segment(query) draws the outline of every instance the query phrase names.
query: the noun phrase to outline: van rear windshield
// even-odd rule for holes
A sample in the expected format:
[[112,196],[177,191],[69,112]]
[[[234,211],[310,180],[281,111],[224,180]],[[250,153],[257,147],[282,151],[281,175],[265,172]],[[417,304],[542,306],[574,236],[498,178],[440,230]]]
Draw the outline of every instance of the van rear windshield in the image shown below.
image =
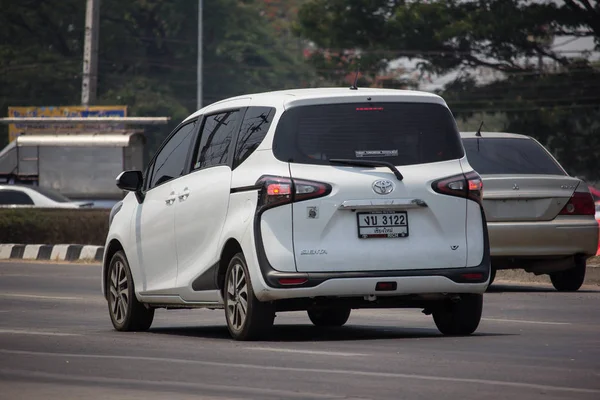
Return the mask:
[[448,109],[442,105],[430,103],[372,103],[355,103],[300,106],[285,111],[278,123],[273,145],[273,153],[280,161],[308,164],[328,164],[328,159],[352,159],[390,162],[397,166],[410,165],[437,162],[461,158],[464,153],[454,118]]

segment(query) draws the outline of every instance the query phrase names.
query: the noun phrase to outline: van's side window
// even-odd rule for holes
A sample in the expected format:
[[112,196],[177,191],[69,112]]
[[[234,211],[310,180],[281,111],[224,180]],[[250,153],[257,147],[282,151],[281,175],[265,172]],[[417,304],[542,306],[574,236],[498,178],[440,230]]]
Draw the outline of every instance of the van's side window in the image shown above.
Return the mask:
[[206,117],[202,130],[198,146],[195,153],[196,154],[193,169],[200,169],[227,164],[234,131],[238,126],[240,110],[233,110],[224,112]]
[[154,161],[150,176],[150,184],[147,189],[151,189],[170,180],[180,177],[184,172],[186,160],[194,135],[196,120],[183,126],[169,139],[159,152]]
[[234,155],[233,168],[235,168],[245,161],[256,149],[262,142],[268,131],[275,114],[275,108],[267,107],[250,107],[247,111],[241,126]]

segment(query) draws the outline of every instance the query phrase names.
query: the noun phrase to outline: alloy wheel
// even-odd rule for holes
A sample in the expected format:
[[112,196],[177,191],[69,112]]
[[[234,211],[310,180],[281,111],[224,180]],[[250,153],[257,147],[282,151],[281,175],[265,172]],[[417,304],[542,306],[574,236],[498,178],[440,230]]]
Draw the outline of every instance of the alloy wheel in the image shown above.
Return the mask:
[[227,313],[231,326],[236,330],[241,330],[244,325],[248,311],[248,290],[247,281],[244,270],[241,264],[237,263],[233,267],[227,283]]
[[110,281],[110,298],[111,312],[115,320],[118,324],[122,324],[126,320],[129,301],[129,287],[126,269],[124,263],[119,259],[114,265],[111,272]]

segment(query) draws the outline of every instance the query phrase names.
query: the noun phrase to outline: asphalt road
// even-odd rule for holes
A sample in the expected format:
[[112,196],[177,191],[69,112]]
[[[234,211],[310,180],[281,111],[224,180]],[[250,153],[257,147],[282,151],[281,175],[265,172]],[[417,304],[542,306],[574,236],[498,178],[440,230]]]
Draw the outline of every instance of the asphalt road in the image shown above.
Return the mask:
[[499,285],[485,297],[484,318],[476,335],[462,338],[443,337],[437,331],[431,319],[416,310],[354,310],[347,327],[322,331],[313,327],[304,313],[278,314],[272,341],[243,343],[230,340],[224,322],[223,311],[196,310],[158,311],[152,329],[144,333],[118,333],[112,329],[104,300],[99,292],[99,265],[0,263],[0,399],[238,399],[501,399],[600,399],[600,292],[596,286],[571,294],[557,293],[548,286]]

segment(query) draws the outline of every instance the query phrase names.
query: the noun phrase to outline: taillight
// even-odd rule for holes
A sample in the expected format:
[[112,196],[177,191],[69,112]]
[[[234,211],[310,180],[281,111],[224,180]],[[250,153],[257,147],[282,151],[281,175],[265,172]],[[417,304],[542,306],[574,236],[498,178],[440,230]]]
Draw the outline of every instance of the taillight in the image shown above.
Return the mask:
[[267,176],[263,176],[257,182],[257,186],[260,186],[258,208],[262,210],[286,204],[322,197],[328,195],[331,191],[331,186],[325,183],[296,179],[292,179],[283,177]]
[[438,193],[465,198],[469,199],[481,204],[483,193],[483,183],[481,177],[474,171],[468,172],[470,173],[456,175],[433,182],[432,185],[433,190]]
[[582,192],[575,192],[572,196],[567,204],[563,208],[560,213],[560,215],[595,215],[595,205],[592,197],[590,193]]

